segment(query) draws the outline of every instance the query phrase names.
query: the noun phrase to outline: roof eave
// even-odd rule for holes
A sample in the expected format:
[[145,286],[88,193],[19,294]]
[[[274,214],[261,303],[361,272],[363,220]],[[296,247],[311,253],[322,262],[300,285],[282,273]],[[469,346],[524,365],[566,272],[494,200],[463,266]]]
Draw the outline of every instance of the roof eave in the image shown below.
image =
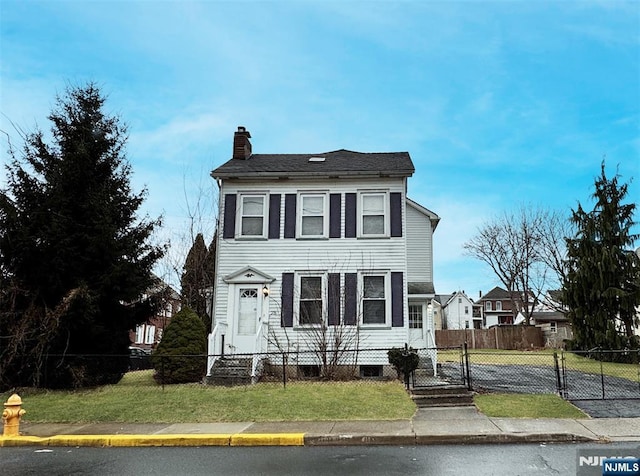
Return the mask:
[[285,171],[273,172],[255,172],[233,173],[216,173],[214,170],[211,174],[212,178],[226,180],[232,179],[239,180],[252,180],[266,178],[284,179],[293,178],[404,178],[412,176],[413,170],[407,171],[351,171],[317,172],[289,172]]

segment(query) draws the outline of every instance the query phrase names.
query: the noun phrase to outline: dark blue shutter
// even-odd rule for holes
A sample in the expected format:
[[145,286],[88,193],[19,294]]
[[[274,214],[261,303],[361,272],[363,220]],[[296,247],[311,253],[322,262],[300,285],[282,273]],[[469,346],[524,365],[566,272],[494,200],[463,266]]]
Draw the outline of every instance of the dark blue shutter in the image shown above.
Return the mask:
[[402,193],[395,192],[390,194],[390,213],[391,235],[393,237],[402,237]]
[[404,302],[403,291],[403,272],[391,272],[391,295],[392,327],[401,327],[404,325],[403,314],[403,306]]
[[223,239],[233,239],[235,235],[236,204],[236,194],[225,194],[224,220],[223,229]]
[[285,194],[285,208],[284,231],[284,238],[295,238],[296,230],[296,194]]
[[281,194],[276,194],[274,195],[270,195],[269,204],[269,222],[268,239],[280,239],[280,224],[281,202]]
[[340,273],[328,273],[328,325],[332,326],[336,326],[340,324],[340,302],[341,298],[340,291]]
[[345,294],[344,325],[357,325],[357,273],[345,273]]
[[345,193],[345,238],[352,238],[356,237],[357,211],[356,202],[357,198],[357,194],[353,193]]
[[293,327],[293,323],[294,281],[294,273],[283,273],[282,276],[281,305],[282,312],[281,319],[281,327]]
[[329,238],[341,238],[341,194],[330,194],[329,227]]

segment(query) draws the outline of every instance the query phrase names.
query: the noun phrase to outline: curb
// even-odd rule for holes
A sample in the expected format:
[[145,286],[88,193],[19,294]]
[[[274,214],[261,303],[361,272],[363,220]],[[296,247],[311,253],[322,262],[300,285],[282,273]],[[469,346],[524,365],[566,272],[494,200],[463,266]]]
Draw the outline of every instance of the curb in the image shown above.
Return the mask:
[[302,433],[277,433],[261,434],[239,433],[237,434],[184,434],[162,435],[59,435],[48,437],[22,436],[14,437],[0,437],[0,447],[35,446],[62,447],[182,447],[227,446],[327,446],[394,445],[403,446],[457,444],[494,444],[602,442],[607,440],[566,433],[532,434],[523,433],[472,435],[321,435],[309,435]]
[[346,446],[369,445],[398,445],[402,446],[458,444],[514,444],[537,443],[555,443],[602,442],[607,440],[566,433],[532,434],[517,433],[507,434],[463,435],[380,435],[376,436],[366,435],[307,435],[304,442],[304,446]]
[[304,433],[279,433],[277,434],[184,434],[162,435],[60,435],[48,437],[21,436],[13,437],[0,437],[0,447],[34,446],[115,447],[168,447],[172,446],[183,447],[206,446],[304,446]]

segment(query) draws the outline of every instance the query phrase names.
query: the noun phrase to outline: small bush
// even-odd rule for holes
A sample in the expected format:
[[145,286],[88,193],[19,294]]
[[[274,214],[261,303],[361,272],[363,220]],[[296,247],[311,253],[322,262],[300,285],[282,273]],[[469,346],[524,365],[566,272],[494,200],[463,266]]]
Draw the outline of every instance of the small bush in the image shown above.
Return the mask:
[[161,341],[152,356],[152,360],[155,371],[154,377],[159,383],[170,384],[200,382],[206,373],[207,350],[206,330],[202,321],[195,312],[188,308],[184,308],[174,316],[165,331]]
[[413,348],[393,348],[388,351],[389,362],[396,370],[398,376],[403,375],[405,383],[408,383],[409,375],[419,367],[419,356]]

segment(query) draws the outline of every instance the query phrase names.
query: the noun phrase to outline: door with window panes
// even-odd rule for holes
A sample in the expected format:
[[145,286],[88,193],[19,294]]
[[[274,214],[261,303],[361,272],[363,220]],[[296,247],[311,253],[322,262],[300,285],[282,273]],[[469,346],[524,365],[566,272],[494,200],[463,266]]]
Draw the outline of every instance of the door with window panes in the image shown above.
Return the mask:
[[409,345],[414,348],[423,348],[427,347],[426,338],[426,304],[417,302],[410,302],[408,308],[409,338]]
[[255,285],[240,285],[237,289],[236,317],[235,321],[236,325],[234,331],[234,353],[250,353],[254,352],[256,337],[261,309],[261,298],[259,286]]

